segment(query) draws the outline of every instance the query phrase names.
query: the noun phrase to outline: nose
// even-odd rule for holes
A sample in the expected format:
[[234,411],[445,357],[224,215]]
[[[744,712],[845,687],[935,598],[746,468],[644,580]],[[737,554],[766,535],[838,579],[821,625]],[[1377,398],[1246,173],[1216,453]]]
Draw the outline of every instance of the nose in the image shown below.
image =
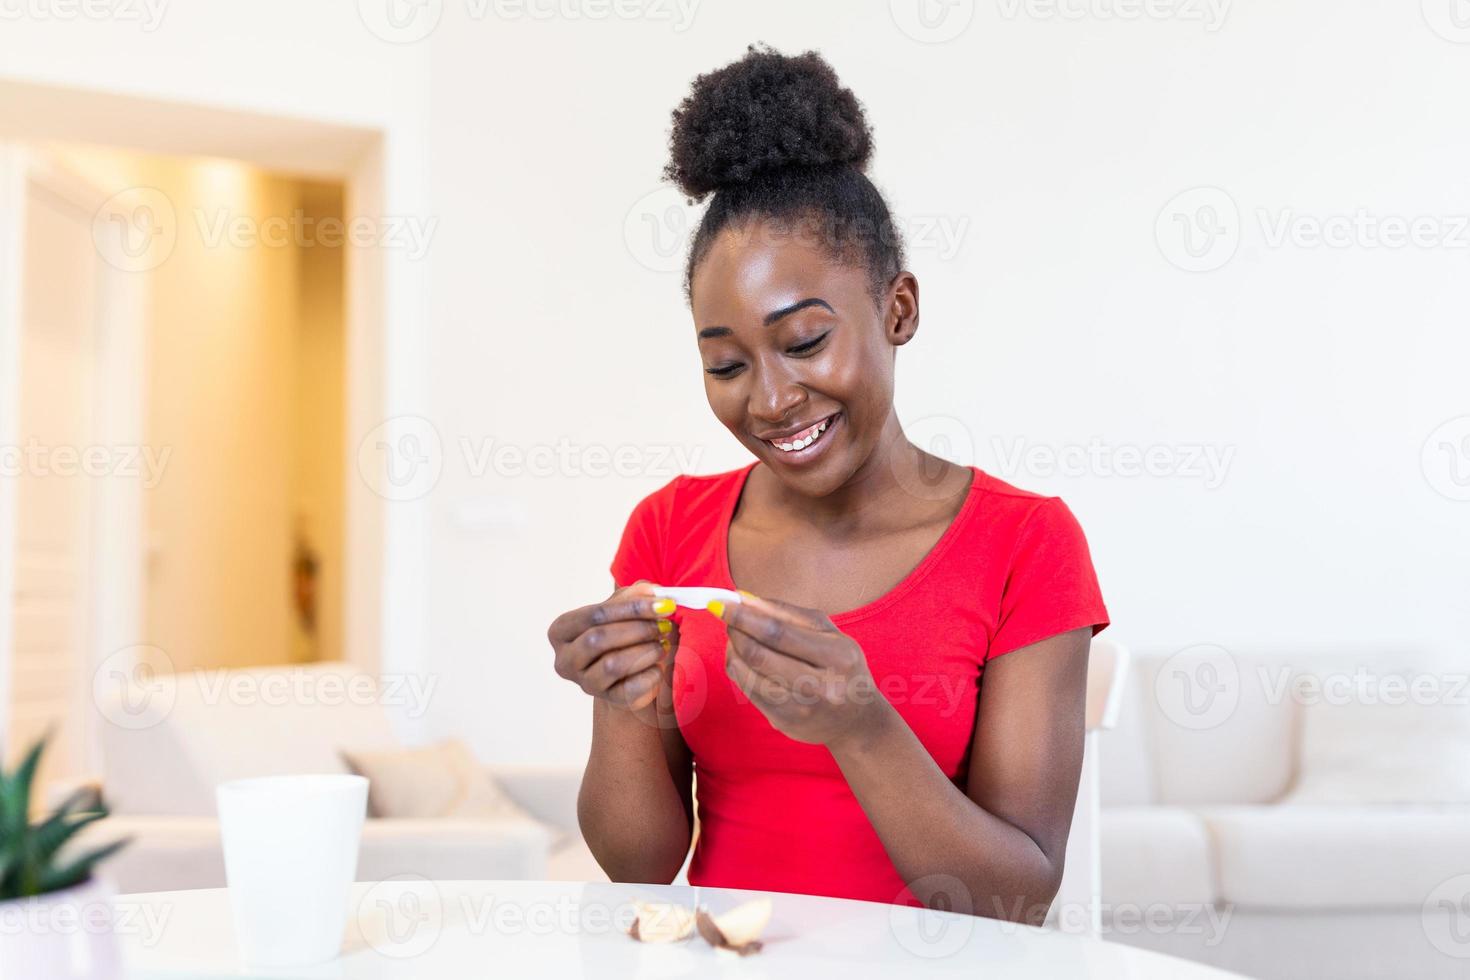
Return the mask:
[[779,368],[759,365],[751,372],[755,375],[749,394],[747,413],[759,422],[769,425],[776,425],[789,420],[793,412],[808,399],[807,391],[792,376]]

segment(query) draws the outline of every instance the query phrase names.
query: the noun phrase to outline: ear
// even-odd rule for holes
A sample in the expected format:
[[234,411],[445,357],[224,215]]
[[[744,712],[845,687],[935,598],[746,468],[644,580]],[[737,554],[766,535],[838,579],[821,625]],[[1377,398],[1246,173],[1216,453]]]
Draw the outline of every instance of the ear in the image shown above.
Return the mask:
[[919,303],[917,279],[912,272],[902,271],[893,280],[886,295],[883,313],[884,317],[885,335],[894,346],[901,346],[909,342],[917,331],[919,320]]

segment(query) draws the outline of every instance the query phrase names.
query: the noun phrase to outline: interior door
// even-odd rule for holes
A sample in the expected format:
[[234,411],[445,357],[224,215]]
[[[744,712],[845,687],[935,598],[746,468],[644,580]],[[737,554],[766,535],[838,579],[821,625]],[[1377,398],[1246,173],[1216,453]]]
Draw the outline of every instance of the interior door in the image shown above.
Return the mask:
[[117,593],[137,588],[119,555],[118,496],[137,493],[126,485],[129,446],[117,440],[126,428],[117,421],[139,415],[131,400],[136,383],[117,383],[117,330],[138,330],[136,301],[128,298],[139,285],[103,262],[93,240],[93,224],[104,204],[102,194],[34,153],[0,147],[9,157],[7,215],[10,242],[19,246],[6,279],[19,285],[17,300],[9,304],[9,337],[1,349],[12,362],[0,384],[9,388],[0,447],[8,499],[0,511],[9,526],[2,542],[8,566],[8,635],[0,649],[0,668],[5,673],[4,746],[9,765],[41,734],[52,732],[40,776],[43,799],[47,783],[81,777],[94,769],[96,714],[91,703],[92,671],[123,637],[102,635],[103,625],[116,625]]

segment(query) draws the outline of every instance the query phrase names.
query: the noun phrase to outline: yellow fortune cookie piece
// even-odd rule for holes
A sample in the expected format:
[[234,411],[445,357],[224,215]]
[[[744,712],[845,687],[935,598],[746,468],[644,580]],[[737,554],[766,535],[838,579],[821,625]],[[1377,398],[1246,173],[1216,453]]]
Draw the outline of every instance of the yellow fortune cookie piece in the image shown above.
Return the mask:
[[743,956],[758,952],[763,945],[759,938],[772,917],[772,902],[768,897],[749,901],[717,916],[700,909],[696,912],[696,926],[701,936],[715,948],[729,950]]
[[670,943],[682,940],[690,936],[695,926],[695,914],[689,909],[677,904],[634,902],[636,916],[629,929],[629,935],[636,940],[647,943]]

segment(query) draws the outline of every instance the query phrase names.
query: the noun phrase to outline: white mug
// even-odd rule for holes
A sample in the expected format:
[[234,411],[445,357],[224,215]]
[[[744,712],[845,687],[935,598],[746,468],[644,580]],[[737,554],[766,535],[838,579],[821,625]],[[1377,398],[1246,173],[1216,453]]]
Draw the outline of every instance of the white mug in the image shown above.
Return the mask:
[[248,967],[298,967],[324,962],[338,956],[343,940],[366,808],[368,780],[362,776],[327,774],[240,779],[218,785],[216,795],[229,894],[241,962]]

